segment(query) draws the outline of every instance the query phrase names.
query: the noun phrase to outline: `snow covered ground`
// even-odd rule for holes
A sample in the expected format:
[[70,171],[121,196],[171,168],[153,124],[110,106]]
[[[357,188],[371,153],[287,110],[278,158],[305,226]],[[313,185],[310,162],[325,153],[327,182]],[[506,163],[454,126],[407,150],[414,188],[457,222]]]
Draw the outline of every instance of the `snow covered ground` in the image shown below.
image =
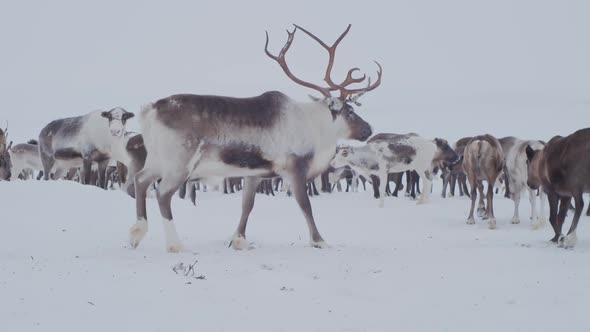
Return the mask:
[[[134,201],[119,191],[106,191],[69,182],[0,182],[1,220],[0,249],[0,324],[2,331],[408,331],[512,331],[587,330],[590,319],[586,314],[585,300],[590,294],[590,233],[585,216],[581,222],[578,245],[574,250],[559,249],[547,243],[552,234],[549,225],[532,231],[527,203],[521,206],[522,224],[511,225],[512,202],[496,195],[497,230],[491,231],[482,220],[472,226],[465,224],[469,203],[465,198],[440,199],[437,186],[430,205],[419,206],[407,198],[387,198],[385,209],[379,209],[370,192],[325,194],[311,199],[318,227],[332,248],[322,250],[309,247],[305,222],[294,200],[283,195],[276,197],[258,196],[247,234],[255,249],[241,252],[226,248],[240,214],[240,194],[199,193],[197,207],[178,199],[173,202],[178,231],[188,251],[180,254],[165,253],[163,233],[155,201],[149,201],[150,231],[138,249],[132,251],[127,244],[127,231],[134,221]],[[194,272],[183,273],[178,264],[194,265]]]

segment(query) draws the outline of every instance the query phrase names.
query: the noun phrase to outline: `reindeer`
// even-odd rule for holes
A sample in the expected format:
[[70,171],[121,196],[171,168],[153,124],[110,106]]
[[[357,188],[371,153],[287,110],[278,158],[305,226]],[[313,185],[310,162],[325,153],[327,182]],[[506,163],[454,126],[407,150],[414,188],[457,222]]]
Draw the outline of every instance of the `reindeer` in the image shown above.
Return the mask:
[[[180,251],[182,247],[174,225],[171,207],[171,199],[174,193],[187,179],[204,178],[215,176],[227,177],[232,176],[244,177],[242,212],[241,219],[229,245],[235,249],[245,249],[249,247],[245,234],[248,217],[254,205],[256,190],[261,179],[282,176],[290,183],[294,196],[304,215],[309,229],[311,246],[321,248],[327,245],[316,227],[309,198],[306,193],[306,183],[324,171],[335,153],[336,144],[339,139],[353,139],[363,141],[369,138],[372,132],[370,125],[355,113],[352,104],[360,105],[357,100],[361,95],[377,88],[381,84],[382,68],[378,63],[378,79],[362,88],[348,88],[352,83],[362,83],[367,76],[352,77],[357,68],[349,70],[345,80],[338,84],[333,81],[331,75],[337,46],[350,30],[350,24],[331,47],[310,32],[296,25],[293,32],[288,31],[287,41],[277,56],[268,51],[269,38],[266,34],[265,54],[278,63],[287,76],[298,84],[320,92],[324,98],[314,98],[311,103],[296,102],[281,92],[271,91],[256,97],[247,98],[195,95],[174,95],[147,105],[141,111],[140,122],[148,155],[145,166],[135,177],[137,220],[130,230],[130,243],[133,248],[137,247],[147,232],[146,191],[152,182],[160,179],[157,198],[163,220],[167,249],[170,253]],[[303,31],[328,51],[329,59],[324,79],[328,86],[324,87],[301,80],[292,73],[285,59],[298,29]],[[333,97],[330,91],[340,91],[340,97]]]
[[501,145],[505,156],[504,179],[504,183],[508,197],[514,201],[514,214],[511,222],[514,224],[520,223],[519,212],[520,197],[523,190],[528,189],[529,199],[531,206],[531,220],[535,223],[534,226],[539,227],[541,222],[546,220],[543,213],[544,200],[545,200],[543,191],[540,192],[540,198],[541,204],[540,215],[537,211],[536,201],[537,199],[537,191],[527,186],[528,173],[527,172],[527,163],[526,148],[530,147],[534,150],[539,150],[543,148],[544,143],[536,140],[523,140],[511,136],[498,139]]
[[347,165],[360,174],[366,177],[376,176],[379,180],[379,208],[384,206],[385,189],[389,173],[401,172],[408,170],[416,170],[423,178],[423,189],[418,204],[427,203],[432,177],[432,169],[440,162],[452,164],[460,159],[449,146],[446,140],[437,138],[433,140],[427,139],[414,134],[377,134],[369,140],[365,146],[357,148],[351,147],[340,149],[331,163],[332,167],[338,168]]
[[[480,190],[480,201],[478,207],[478,216],[483,217],[485,208],[485,218],[488,219],[488,224],[490,229],[495,229],[496,223],[493,211],[493,188],[504,167],[504,156],[501,145],[496,138],[490,135],[474,136],[465,147],[463,165],[468,179],[471,186],[471,207],[468,218],[467,224],[475,224],[473,213],[477,196],[476,188]],[[487,206],[484,205],[483,198],[483,185],[482,181],[488,182],[487,195]]]
[[9,181],[12,176],[11,172],[12,166],[11,156],[9,152],[13,143],[11,142],[7,144],[8,140],[7,139],[7,133],[8,131],[7,128],[4,130],[0,129],[0,180]]
[[11,180],[16,180],[20,174],[24,171],[32,170],[33,171],[39,171],[43,170],[43,166],[39,157],[39,148],[38,144],[30,144],[38,142],[31,140],[27,143],[23,143],[15,145],[9,150],[11,156],[12,164],[12,169],[11,171],[12,175]]
[[[550,212],[549,220],[553,228],[555,234],[551,241],[557,243],[559,247],[573,248],[577,242],[576,229],[583,210],[583,194],[590,192],[590,128],[585,128],[577,131],[565,137],[555,135],[542,149],[531,146],[526,147],[528,166],[527,170],[528,175],[527,184],[534,190],[541,188],[547,195]],[[569,231],[565,237],[562,233],[562,229],[572,197],[575,205],[575,211]]]
[[454,145],[453,149],[461,158],[458,162],[453,165],[449,167],[443,167],[443,186],[442,197],[446,199],[446,189],[450,184],[450,195],[451,197],[455,196],[455,189],[458,182],[459,195],[462,196],[465,194],[466,196],[471,197],[467,185],[467,177],[463,165],[463,159],[464,151],[466,146],[473,137],[464,137],[457,141]]
[[343,189],[341,184],[341,180],[344,179],[346,182],[346,187],[345,192],[349,192],[350,190],[353,192],[358,192],[358,174],[351,169],[351,168],[347,166],[339,168],[334,168],[330,166],[329,169],[329,180],[330,188],[329,192],[333,192],[335,188],[341,193]]
[[[81,167],[81,179],[83,184],[90,184],[92,163],[97,162],[98,168],[99,187],[106,189],[106,170],[111,158],[121,162],[129,168],[129,176],[131,180],[135,174],[141,167],[141,157],[143,146],[141,135],[126,135],[125,126],[128,119],[133,118],[134,114],[119,107],[106,111],[95,111],[85,115],[76,117],[54,120],[44,127],[39,135],[40,155],[44,170],[44,177],[47,181],[54,170],[53,179],[60,178],[64,171],[75,165]],[[135,151],[139,160],[136,161],[130,157],[129,148]],[[65,163],[70,167],[64,167]],[[126,184],[127,188],[132,184]]]

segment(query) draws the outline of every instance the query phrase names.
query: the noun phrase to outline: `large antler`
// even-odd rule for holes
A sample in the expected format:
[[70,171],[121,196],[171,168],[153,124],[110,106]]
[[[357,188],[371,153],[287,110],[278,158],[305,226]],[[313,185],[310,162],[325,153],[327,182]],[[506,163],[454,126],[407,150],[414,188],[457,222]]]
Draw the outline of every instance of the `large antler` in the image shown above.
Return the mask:
[[287,29],[288,37],[287,41],[281,50],[278,56],[272,55],[268,50],[268,46],[269,42],[268,31],[266,34],[265,53],[279,64],[287,76],[297,83],[301,85],[318,91],[326,97],[331,97],[330,90],[329,88],[324,88],[312,83],[306,82],[294,76],[290,70],[285,60],[285,56],[291,45],[294,37],[295,32],[298,30],[296,26],[292,33]]
[[362,93],[373,90],[381,84],[382,68],[380,64],[376,61],[375,62],[379,68],[378,71],[378,79],[372,86],[369,79],[369,84],[366,88],[350,89],[346,89],[347,86],[354,83],[362,83],[366,78],[366,74],[357,78],[352,77],[352,75],[355,71],[359,71],[359,68],[353,68],[349,70],[345,79],[342,83],[338,84],[334,83],[331,77],[331,72],[333,68],[335,57],[337,47],[350,30],[352,24],[349,24],[347,28],[334,43],[332,46],[329,46],[322,41],[316,36],[302,27],[295,25],[297,27],[321,45],[329,53],[329,62],[325,74],[324,81],[330,85],[333,90],[339,90],[341,94],[341,99],[345,99],[350,98],[353,94]]
[[[345,100],[349,99],[356,103],[356,98],[352,100],[353,94],[362,94],[372,90],[379,86],[381,82],[382,72],[382,68],[380,64],[375,61],[379,68],[377,81],[372,86],[370,83],[370,77],[368,86],[364,88],[348,89],[346,87],[352,84],[362,82],[368,77],[364,74],[358,78],[353,77],[353,73],[360,70],[357,68],[353,68],[349,70],[346,77],[342,83],[337,84],[331,79],[331,74],[334,64],[336,48],[350,30],[351,26],[350,23],[347,28],[339,37],[332,46],[329,46],[313,34],[300,26],[296,25],[293,33],[287,30],[288,36],[287,42],[277,57],[273,55],[268,51],[268,33],[266,33],[266,41],[265,50],[266,54],[280,64],[287,76],[299,84],[320,91],[324,96],[329,97],[331,91],[340,91],[340,99]],[[317,42],[328,51],[329,57],[329,61],[325,72],[324,81],[330,86],[325,88],[303,81],[295,77],[290,71],[286,63],[285,55],[292,43],[296,29],[300,29]]]

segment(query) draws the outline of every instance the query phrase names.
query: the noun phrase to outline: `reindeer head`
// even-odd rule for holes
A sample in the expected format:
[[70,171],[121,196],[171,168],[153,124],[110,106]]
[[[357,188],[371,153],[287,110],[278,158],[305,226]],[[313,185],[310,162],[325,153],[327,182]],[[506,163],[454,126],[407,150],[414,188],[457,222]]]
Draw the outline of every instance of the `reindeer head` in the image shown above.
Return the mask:
[[439,138],[435,138],[434,142],[437,148],[434,158],[432,162],[438,164],[443,166],[441,167],[448,167],[452,166],[456,164],[462,160],[462,156],[460,157],[449,145],[447,140]]
[[542,175],[544,171],[543,162],[543,156],[544,152],[543,149],[539,149],[535,150],[528,144],[526,148],[527,164],[527,185],[532,189],[537,189],[541,186],[542,182]]
[[0,180],[10,180],[11,176],[11,172],[12,166],[10,153],[9,152],[12,146],[12,142],[6,144],[7,140],[7,130],[2,131],[0,128]]
[[[334,43],[331,47],[317,37],[302,27],[295,25],[295,29],[291,32],[287,30],[288,36],[287,41],[277,56],[272,54],[268,50],[269,37],[267,32],[266,35],[265,53],[279,64],[287,76],[294,81],[299,84],[317,91],[323,95],[323,98],[319,98],[311,97],[315,102],[324,104],[322,109],[329,111],[340,138],[352,139],[364,141],[370,137],[372,133],[371,126],[355,113],[352,105],[362,106],[358,100],[363,94],[374,89],[380,85],[382,76],[382,68],[380,64],[376,62],[378,69],[378,77],[376,82],[372,85],[369,77],[367,87],[352,89],[348,88],[351,84],[363,82],[367,77],[364,75],[354,78],[352,74],[360,69],[354,68],[349,70],[345,79],[339,84],[335,83],[331,77],[331,72],[333,68],[336,49],[338,45],[350,30],[351,26],[350,23],[347,28]],[[321,45],[329,53],[329,59],[324,78],[329,87],[322,87],[315,84],[304,81],[294,76],[286,63],[285,56],[293,41],[295,33],[299,29],[305,33]],[[340,97],[335,97],[331,95],[331,91],[340,91]]]
[[354,155],[354,150],[352,147],[348,146],[338,146],[336,149],[336,153],[334,157],[330,163],[331,166],[335,168],[339,168],[348,165],[348,159],[353,153]]
[[108,125],[112,136],[118,137],[122,137],[125,132],[126,121],[129,119],[134,117],[134,114],[132,112],[128,112],[124,109],[120,107],[116,107],[108,111],[102,112],[101,116],[108,119]]

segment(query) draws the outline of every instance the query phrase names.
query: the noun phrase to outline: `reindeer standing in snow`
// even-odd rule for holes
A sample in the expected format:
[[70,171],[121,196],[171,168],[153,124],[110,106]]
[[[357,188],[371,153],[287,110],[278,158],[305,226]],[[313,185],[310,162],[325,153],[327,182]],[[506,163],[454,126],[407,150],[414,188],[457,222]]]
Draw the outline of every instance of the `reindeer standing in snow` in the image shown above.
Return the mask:
[[527,185],[528,176],[527,167],[527,158],[526,151],[527,145],[534,150],[542,150],[545,144],[537,140],[523,140],[512,136],[498,139],[501,145],[505,156],[505,167],[506,187],[510,197],[514,202],[514,214],[511,221],[514,225],[520,223],[519,210],[520,200],[522,192],[526,189],[529,195],[529,199],[531,206],[531,219],[535,228],[541,226],[547,219],[544,213],[545,194],[542,190],[538,193],[541,207],[538,212],[536,201],[537,201],[537,190],[530,189]]
[[11,142],[7,144],[7,129],[4,130],[0,129],[0,180],[10,180],[11,176],[11,170],[12,166],[11,157],[9,151],[13,143]]
[[32,144],[38,142],[32,140],[27,143],[23,143],[14,145],[9,151],[11,156],[12,164],[12,175],[11,180],[16,180],[23,171],[28,172],[40,171],[44,169],[43,168],[39,156],[39,148],[38,144]]
[[[505,157],[501,146],[498,140],[494,137],[490,135],[482,135],[473,137],[466,146],[464,154],[464,168],[471,187],[471,206],[467,222],[469,224],[474,224],[474,209],[477,196],[476,189],[480,188],[480,199],[477,211],[479,216],[488,220],[488,225],[489,229],[496,229],[496,223],[493,210],[494,185],[501,174],[505,164]],[[487,198],[487,206],[483,201],[483,180],[488,183],[486,198]]]
[[[331,47],[309,32],[297,25],[292,33],[288,31],[288,40],[276,57],[268,51],[268,33],[265,48],[266,54],[280,65],[285,74],[296,83],[320,92],[324,98],[316,98],[310,103],[296,102],[281,92],[271,91],[252,98],[237,98],[218,96],[192,95],[174,95],[145,106],[140,115],[140,123],[148,155],[145,166],[135,177],[137,213],[137,220],[130,230],[130,244],[136,248],[147,233],[146,192],[151,183],[159,179],[157,198],[163,221],[167,251],[178,252],[182,247],[174,225],[171,207],[171,198],[179,187],[188,179],[206,178],[215,176],[228,177],[244,177],[242,215],[230,245],[235,249],[245,249],[249,247],[245,234],[249,214],[253,207],[257,187],[262,178],[282,176],[290,183],[293,193],[305,217],[310,235],[310,242],[313,247],[322,247],[326,245],[316,226],[306,188],[307,181],[316,177],[326,169],[334,154],[338,139],[366,140],[372,133],[371,127],[355,113],[352,105],[356,103],[359,95],[372,90],[380,85],[382,73],[379,63],[378,79],[367,87],[354,89],[348,88],[351,84],[364,82],[366,75],[355,79],[352,75],[358,68],[351,69],[342,83],[335,83],[331,76],[337,46],[349,31],[350,25]],[[328,86],[323,87],[298,79],[289,69],[285,56],[291,45],[297,30],[301,30],[316,41],[329,52],[329,60],[324,79]],[[340,97],[333,97],[330,91],[340,91]]]
[[450,165],[457,162],[459,158],[455,152],[451,149],[446,140],[437,138],[433,140],[427,139],[414,134],[377,134],[368,141],[366,146],[355,148],[351,147],[345,148],[340,148],[331,163],[332,167],[338,168],[347,165],[360,174],[366,177],[377,176],[379,180],[379,207],[383,207],[388,174],[410,170],[415,170],[423,179],[423,189],[418,204],[427,203],[432,177],[432,173],[434,166],[442,163]]
[[[145,159],[145,152],[141,135],[129,136],[125,135],[126,121],[135,115],[117,106],[109,111],[95,111],[82,116],[55,120],[43,128],[39,136],[40,159],[43,165],[46,181],[53,172],[53,180],[61,177],[63,173],[72,167],[81,167],[81,179],[83,184],[90,184],[92,163],[96,162],[98,166],[99,187],[106,189],[106,170],[111,158],[123,163],[129,168],[129,176],[132,180],[134,174],[140,169]],[[129,153],[130,147],[138,151],[135,155]]]

